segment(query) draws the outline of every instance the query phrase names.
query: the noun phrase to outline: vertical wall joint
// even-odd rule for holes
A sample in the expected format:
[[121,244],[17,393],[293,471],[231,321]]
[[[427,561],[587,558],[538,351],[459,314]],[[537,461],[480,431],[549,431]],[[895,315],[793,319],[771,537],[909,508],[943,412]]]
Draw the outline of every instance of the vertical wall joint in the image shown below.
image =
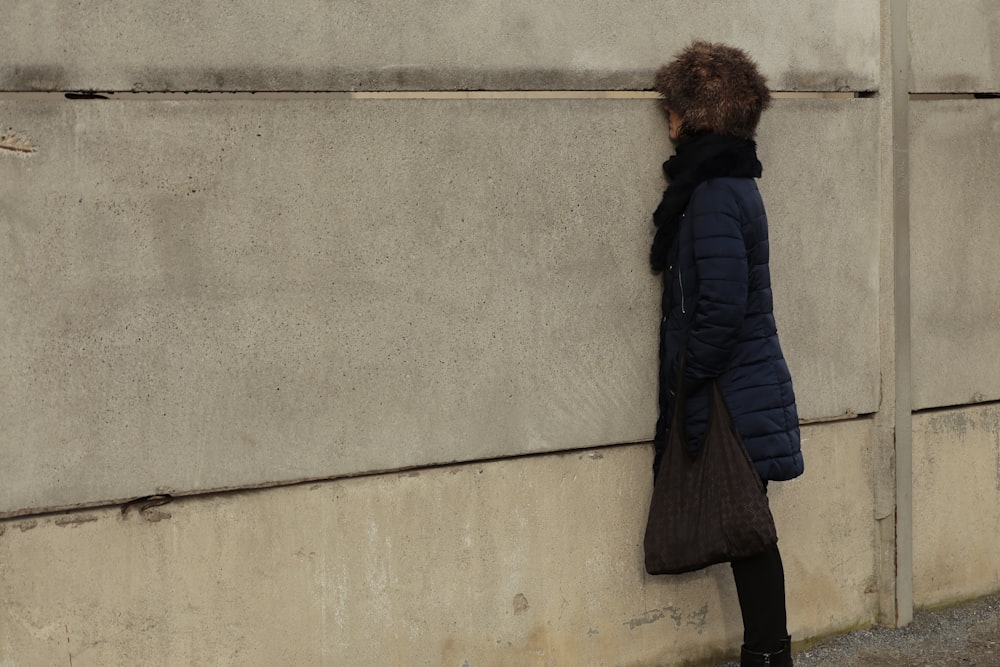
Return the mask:
[[910,229],[909,119],[910,115],[909,101],[911,74],[908,20],[908,0],[890,0],[891,55],[892,155],[893,264],[894,364],[895,403],[894,408],[894,461],[896,520],[895,527],[895,625],[905,625],[911,621],[913,614],[912,415],[910,381],[911,372]]

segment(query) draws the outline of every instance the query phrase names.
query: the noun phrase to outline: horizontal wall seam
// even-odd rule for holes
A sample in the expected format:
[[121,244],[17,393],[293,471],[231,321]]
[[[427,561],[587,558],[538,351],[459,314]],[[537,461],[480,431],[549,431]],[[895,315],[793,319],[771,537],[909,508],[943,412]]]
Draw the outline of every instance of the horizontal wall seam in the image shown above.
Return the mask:
[[859,419],[872,418],[877,413],[859,413],[850,412],[837,415],[827,416],[805,419],[800,419],[799,424],[803,426],[808,425],[822,424],[835,422],[848,421]]
[[[171,100],[248,100],[252,99],[287,100],[321,99],[338,100],[545,100],[564,99],[569,100],[592,99],[656,99],[660,96],[656,92],[641,90],[606,91],[571,90],[550,90],[546,91],[365,91],[349,92],[327,91],[172,91],[150,92],[120,91],[80,92],[68,91],[0,91],[0,100],[20,101],[28,99],[49,100],[54,98],[81,101],[113,99],[128,101]],[[771,91],[774,100],[833,99],[866,99],[879,96],[877,91],[832,92],[816,91]],[[1000,92],[912,92],[908,94],[910,101],[920,102],[958,100],[1000,100]]]
[[[577,99],[659,99],[657,92],[641,90],[603,91],[578,90],[574,91],[548,90],[544,91],[369,91],[346,92],[328,91],[181,91],[144,92],[124,91],[10,91],[0,92],[0,100],[50,99],[59,98],[80,101],[109,99],[120,100],[193,100],[274,99],[281,100],[304,99],[357,100],[371,99],[386,100],[430,99],[435,100],[492,100],[499,99],[522,100]],[[853,99],[870,95],[866,92],[780,91],[771,91],[775,100],[802,99]]]
[[[21,520],[42,518],[49,516],[119,508],[124,513],[133,507],[142,506],[146,500],[156,506],[167,504],[185,499],[202,498],[276,489],[388,475],[411,474],[431,470],[470,466],[549,456],[567,456],[575,454],[593,456],[600,450],[652,445],[650,440],[595,445],[587,447],[510,455],[380,470],[333,476],[288,480],[241,486],[184,492],[160,491],[144,496],[110,499],[79,504],[28,509],[0,514],[0,523]],[[847,421],[872,419],[875,413],[865,414],[848,413],[840,416],[799,421],[804,426],[828,424]]]
[[916,93],[910,92],[909,99],[916,102],[937,101],[960,100],[989,100],[1000,99],[1000,93],[976,92],[920,92]]
[[949,412],[954,412],[960,410],[974,409],[988,407],[995,407],[1000,406],[1000,399],[996,400],[992,400],[979,402],[955,404],[943,406],[936,406],[918,409],[912,411],[912,415],[920,415]]
[[605,444],[571,449],[528,453],[421,465],[311,478],[303,478],[232,487],[187,491],[162,490],[142,496],[100,500],[89,503],[26,509],[0,514],[0,522],[70,513],[120,508],[124,514],[130,507],[142,505],[142,501],[155,499],[157,506],[179,500],[227,495],[240,493],[292,487],[388,475],[402,475],[418,473],[422,471],[488,464],[503,461],[537,458],[547,456],[564,456],[576,453],[587,455],[599,450],[635,446],[650,445],[650,441]]

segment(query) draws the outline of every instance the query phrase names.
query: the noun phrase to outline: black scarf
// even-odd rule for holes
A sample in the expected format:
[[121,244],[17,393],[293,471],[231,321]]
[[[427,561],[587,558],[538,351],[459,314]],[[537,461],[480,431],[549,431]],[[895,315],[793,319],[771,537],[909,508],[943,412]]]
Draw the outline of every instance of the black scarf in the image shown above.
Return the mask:
[[726,135],[703,133],[677,143],[675,154],[662,165],[669,184],[653,216],[656,229],[650,255],[651,267],[656,274],[666,268],[667,254],[677,234],[681,217],[695,188],[704,180],[721,177],[745,177],[760,178],[762,167],[756,156],[756,145],[754,141]]

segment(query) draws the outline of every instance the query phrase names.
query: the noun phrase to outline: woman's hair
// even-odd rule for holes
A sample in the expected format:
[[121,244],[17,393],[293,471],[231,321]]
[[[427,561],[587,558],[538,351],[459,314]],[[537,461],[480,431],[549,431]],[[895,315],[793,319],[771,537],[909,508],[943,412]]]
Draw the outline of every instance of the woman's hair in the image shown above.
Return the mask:
[[756,64],[743,50],[718,43],[695,41],[683,50],[669,63],[661,67],[656,73],[654,89],[663,99],[665,107],[681,115],[683,122],[680,136],[689,136],[702,131],[753,139],[762,112],[770,106],[771,96],[764,77],[760,73]]

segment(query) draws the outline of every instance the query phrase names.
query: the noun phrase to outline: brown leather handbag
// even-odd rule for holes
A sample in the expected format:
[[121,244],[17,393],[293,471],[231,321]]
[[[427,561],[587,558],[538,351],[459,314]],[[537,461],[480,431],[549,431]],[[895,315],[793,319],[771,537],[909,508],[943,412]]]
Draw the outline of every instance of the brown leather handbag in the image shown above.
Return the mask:
[[777,534],[763,484],[735,427],[717,382],[713,380],[710,387],[710,416],[705,435],[696,453],[689,452],[684,432],[684,398],[681,391],[677,392],[667,445],[654,485],[644,539],[645,567],[648,574],[676,574],[698,570],[713,564],[735,560],[758,554],[777,541]]

